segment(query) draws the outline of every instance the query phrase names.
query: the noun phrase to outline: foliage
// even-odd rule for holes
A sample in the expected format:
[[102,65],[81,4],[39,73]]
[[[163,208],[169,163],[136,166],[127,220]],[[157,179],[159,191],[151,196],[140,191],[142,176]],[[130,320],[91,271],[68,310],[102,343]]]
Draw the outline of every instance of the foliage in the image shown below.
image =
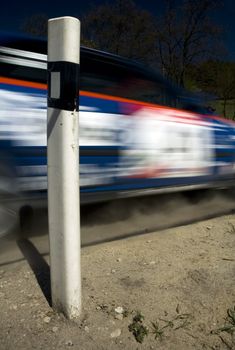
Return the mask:
[[149,332],[147,327],[143,324],[144,317],[138,310],[133,318],[132,322],[129,326],[128,328],[129,330],[134,336],[137,342],[141,343],[143,342],[145,337],[147,336]]
[[177,315],[170,319],[164,319],[160,318],[154,322],[151,322],[150,330],[143,324],[144,318],[140,311],[137,311],[131,323],[128,328],[131,333],[133,334],[137,342],[142,343],[144,339],[149,333],[153,334],[155,339],[162,341],[164,337],[170,331],[168,330],[176,331],[180,329],[187,329],[190,324],[190,314],[183,313],[179,313],[178,307],[177,309],[176,307]]
[[[218,42],[220,30],[209,18],[211,13],[215,10],[219,0],[183,0],[176,2],[173,0],[165,0],[165,9],[164,14],[156,18],[150,12],[138,7],[133,0],[116,0],[112,3],[106,3],[95,6],[85,15],[81,19],[81,43],[86,46],[99,49],[142,61],[157,67],[169,78],[174,80],[178,84],[185,85],[188,66],[205,58],[215,57],[215,52],[218,52]],[[44,36],[47,32],[47,16],[42,14],[37,14],[28,19],[23,26],[24,31],[34,35]]]
[[161,327],[158,321],[154,322],[151,322],[152,326],[152,332],[154,335],[156,340],[157,339],[162,340],[164,335],[164,331],[167,329],[177,330],[183,328],[187,328],[190,324],[189,319],[190,315],[188,314],[177,314],[174,318],[170,320],[161,319],[159,320],[163,322],[166,323],[162,326]]
[[23,23],[22,28],[23,31],[34,36],[38,36],[45,37],[47,34],[48,16],[44,14],[35,14],[30,17]]
[[[94,6],[81,18],[81,42],[83,46],[99,49],[138,60],[157,68],[168,78],[192,91],[203,92],[212,95],[216,98],[210,105],[227,118],[235,119],[235,63],[222,60],[221,29],[211,20],[213,12],[219,9],[221,0],[182,0],[178,1],[170,0],[164,0],[165,7],[162,14],[155,17],[149,12],[138,7],[133,0],[114,0],[116,1]],[[43,14],[36,14],[27,20],[23,25],[23,30],[33,35],[42,36],[47,35],[47,16]]]
[[157,34],[157,55],[165,72],[166,76],[173,80],[184,87],[188,67],[194,63],[199,62],[207,57],[215,57],[215,52],[218,53],[218,42],[220,30],[208,17],[218,4],[218,0],[185,0],[178,3],[178,7],[173,0],[166,0],[166,9],[164,14],[159,19],[156,26]]
[[104,4],[93,8],[82,20],[82,42],[89,42],[95,45],[99,49],[128,57],[134,59],[146,61],[150,61],[153,55],[156,37],[154,27],[154,19],[150,13],[137,7],[132,0],[117,0],[110,4]]
[[234,116],[234,111],[235,87],[235,63],[231,62],[217,61],[209,60],[202,63],[191,69],[191,75],[198,86],[200,86],[201,90],[210,94],[213,94],[221,103],[217,103],[217,107],[222,114],[226,117],[233,118]]
[[166,327],[160,327],[158,322],[157,321],[155,322],[151,322],[152,326],[152,331],[155,337],[155,339],[159,339],[162,340],[163,338],[164,330],[162,330]]

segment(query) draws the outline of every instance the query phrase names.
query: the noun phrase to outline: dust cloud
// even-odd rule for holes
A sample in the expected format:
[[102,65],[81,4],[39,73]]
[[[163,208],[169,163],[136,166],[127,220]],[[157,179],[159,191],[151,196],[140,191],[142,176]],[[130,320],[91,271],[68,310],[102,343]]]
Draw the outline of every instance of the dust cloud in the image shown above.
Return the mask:
[[117,239],[137,234],[141,234],[171,227],[188,224],[196,221],[203,220],[232,212],[235,208],[235,194],[233,189],[228,190],[205,190],[154,196],[135,198],[123,199],[112,202],[83,209],[81,217],[83,242],[85,245],[95,243],[102,241]]
[[[81,239],[82,247],[119,239],[141,234],[158,231],[163,229],[183,225],[231,213],[235,210],[235,191],[231,190],[210,190],[187,192],[144,197],[123,199],[111,202],[81,207]],[[16,225],[10,233],[0,238],[0,266],[10,264],[24,259],[17,242],[23,238],[29,239],[43,256],[48,255],[49,251],[48,222],[47,207],[36,211],[26,210],[23,226]]]

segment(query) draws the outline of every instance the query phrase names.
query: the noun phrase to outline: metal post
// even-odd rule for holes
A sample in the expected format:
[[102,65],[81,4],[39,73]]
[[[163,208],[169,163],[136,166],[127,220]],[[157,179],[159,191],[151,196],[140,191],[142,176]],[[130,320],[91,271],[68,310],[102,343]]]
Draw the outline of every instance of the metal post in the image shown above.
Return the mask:
[[78,105],[77,101],[80,54],[80,20],[70,17],[62,17],[49,20],[48,25],[48,110],[47,114],[48,162],[48,199],[49,221],[50,259],[52,302],[53,307],[57,312],[62,312],[69,318],[77,318],[81,312],[81,282],[80,259],[80,223],[79,174],[78,115]]

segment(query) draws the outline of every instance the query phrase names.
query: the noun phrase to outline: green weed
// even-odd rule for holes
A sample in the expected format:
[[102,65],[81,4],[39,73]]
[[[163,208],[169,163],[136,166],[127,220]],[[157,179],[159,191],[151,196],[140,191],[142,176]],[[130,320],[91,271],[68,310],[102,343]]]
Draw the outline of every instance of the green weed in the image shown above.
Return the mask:
[[132,322],[128,327],[129,331],[133,334],[137,342],[141,343],[143,342],[145,337],[148,335],[149,331],[147,327],[143,324],[144,317],[138,310],[133,318]]

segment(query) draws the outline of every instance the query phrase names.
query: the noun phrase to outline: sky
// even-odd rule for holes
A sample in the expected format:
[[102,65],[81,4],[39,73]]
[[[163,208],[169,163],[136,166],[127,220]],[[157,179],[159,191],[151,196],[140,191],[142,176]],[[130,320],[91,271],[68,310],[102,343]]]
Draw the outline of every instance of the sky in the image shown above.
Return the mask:
[[[29,17],[35,14],[45,14],[50,18],[62,16],[68,16],[81,17],[81,15],[87,12],[91,8],[92,4],[96,5],[108,2],[112,3],[112,0],[66,0],[58,1],[42,0],[38,1],[30,0],[23,0],[19,1],[13,0],[8,1],[6,0],[2,0],[0,15],[0,30],[20,32],[23,24]],[[220,26],[224,27],[225,31],[224,41],[228,52],[228,58],[235,61],[235,0],[223,0],[223,5],[217,13],[213,15],[213,20]],[[163,0],[135,0],[136,4],[144,9],[148,10],[155,15],[162,12],[163,6]]]

